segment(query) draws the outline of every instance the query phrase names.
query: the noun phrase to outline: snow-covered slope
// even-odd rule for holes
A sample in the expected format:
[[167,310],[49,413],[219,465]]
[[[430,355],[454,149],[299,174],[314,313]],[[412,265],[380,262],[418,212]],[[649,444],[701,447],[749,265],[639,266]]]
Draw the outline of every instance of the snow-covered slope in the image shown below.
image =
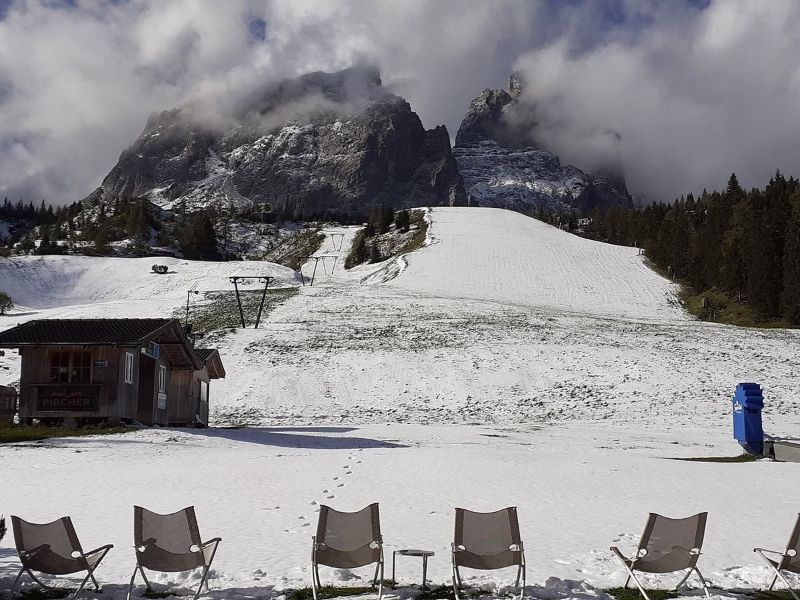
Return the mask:
[[572,235],[540,221],[507,210],[488,208],[433,208],[430,213],[433,222],[431,245],[408,257],[408,267],[392,284],[427,295],[496,301],[505,304],[535,306],[600,315],[679,319],[686,318],[675,297],[678,288],[648,268],[636,249],[599,243]]
[[[259,330],[240,329],[217,340],[228,377],[211,383],[211,411],[216,423],[261,426],[199,430],[144,430],[125,435],[0,447],[0,511],[44,523],[69,512],[85,545],[116,544],[97,573],[106,590],[97,598],[123,600],[133,565],[131,507],[136,503],[164,513],[195,504],[204,538],[223,537],[206,597],[216,600],[285,599],[285,590],[310,584],[309,554],[320,503],[352,511],[379,500],[388,565],[392,550],[413,546],[435,550],[428,573],[435,585],[447,583],[454,506],[486,511],[517,505],[528,562],[528,598],[543,600],[611,600],[599,587],[622,585],[626,572],[607,550],[612,543],[631,553],[650,510],[674,517],[710,511],[701,566],[719,600],[736,600],[733,589],[768,585],[769,575],[750,550],[757,545],[781,546],[796,515],[797,465],[760,462],[733,464],[665,460],[670,458],[735,455],[739,450],[730,433],[730,395],[738,381],[761,381],[766,391],[765,427],[770,433],[798,437],[798,331],[752,330],[692,321],[673,305],[673,287],[647,268],[635,251],[582,240],[512,212],[496,209],[431,209],[429,245],[404,257],[343,272],[341,262],[356,228],[332,228],[319,253],[340,258],[318,267],[315,282],[270,312]],[[0,285],[24,306],[0,321],[3,328],[33,317],[162,316],[183,305],[187,289],[230,289],[230,274],[273,274],[282,285],[299,285],[292,271],[266,262],[210,263],[171,260],[47,257],[0,260]],[[0,590],[10,589],[18,564],[10,533],[0,544]],[[512,581],[513,572],[467,572],[467,583],[496,589]],[[323,581],[363,585],[371,570],[324,569]],[[20,357],[10,351],[0,358],[0,384],[18,379]],[[402,586],[419,581],[419,561],[398,558],[397,577]],[[159,591],[168,583],[196,586],[197,574],[154,575]],[[779,489],[743,509],[741,491]],[[151,274],[153,261],[170,265],[168,276]],[[415,592],[405,586],[388,597],[410,600]],[[645,579],[663,587],[677,579]]]
[[[232,290],[229,277],[233,275],[267,275],[276,278],[275,285],[300,285],[299,277],[293,269],[272,263],[245,261],[217,262],[188,261],[169,257],[125,258],[70,256],[28,256],[0,259],[0,288],[11,294],[19,309],[57,309],[69,306],[82,307],[86,317],[98,309],[98,304],[120,305],[113,309],[121,317],[129,311],[140,317],[163,316],[186,300],[187,291],[191,288],[199,291]],[[167,274],[156,274],[150,269],[153,264],[168,265]]]

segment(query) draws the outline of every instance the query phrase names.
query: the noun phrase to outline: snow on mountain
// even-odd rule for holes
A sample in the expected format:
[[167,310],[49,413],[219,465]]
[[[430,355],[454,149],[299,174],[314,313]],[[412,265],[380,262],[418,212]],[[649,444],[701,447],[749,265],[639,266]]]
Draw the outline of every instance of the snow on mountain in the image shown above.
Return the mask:
[[[517,73],[510,76],[508,90],[485,90],[472,101],[457,133],[453,152],[470,199],[470,205],[508,208],[522,212],[569,213],[576,210],[589,213],[593,208],[607,208],[613,206],[632,208],[632,202],[627,190],[621,168],[615,156],[598,156],[598,163],[608,165],[592,175],[572,165],[562,165],[560,159],[537,142],[537,125],[534,108],[519,100],[525,84]],[[613,139],[617,134],[609,132]]]
[[[153,429],[115,436],[0,447],[0,511],[44,522],[70,512],[84,544],[116,544],[97,574],[106,587],[100,598],[122,600],[133,565],[131,507],[136,503],[164,513],[195,504],[204,538],[223,537],[206,599],[280,598],[287,589],[310,585],[309,556],[319,503],[350,511],[379,500],[388,565],[393,550],[412,546],[435,550],[427,571],[434,584],[448,583],[454,506],[486,511],[518,505],[528,564],[528,597],[550,600],[610,600],[600,588],[623,584],[626,572],[607,550],[612,543],[632,552],[649,511],[675,517],[710,511],[700,566],[720,600],[738,597],[730,590],[768,585],[770,576],[751,551],[756,544],[781,547],[796,516],[797,465],[761,461],[734,465],[667,459],[738,454],[730,432],[730,396],[738,381],[760,381],[766,390],[765,427],[772,434],[796,437],[800,422],[797,409],[798,331],[736,328],[690,320],[674,303],[674,287],[648,269],[635,251],[576,238],[509,210],[431,208],[428,246],[401,257],[344,271],[340,262],[358,228],[332,227],[318,253],[339,258],[318,267],[315,282],[272,310],[259,330],[240,329],[217,339],[228,377],[211,385],[212,417],[218,425],[252,425],[243,428]],[[284,285],[298,285],[291,270],[267,263],[168,262],[172,275],[149,274],[150,259],[46,257],[0,260],[0,284],[25,306],[0,321],[3,326],[47,316],[150,316],[181,308],[192,284],[229,290],[228,274],[273,272]],[[389,596],[409,600],[420,572],[418,561],[397,558],[398,589]],[[467,583],[502,593],[514,573],[467,572]],[[371,575],[370,569],[321,569],[324,583],[363,584]],[[0,543],[0,589],[9,588],[16,566],[11,535]],[[196,574],[155,575],[158,590],[197,584]],[[18,377],[19,358],[9,351],[0,361],[0,383]],[[773,489],[778,481],[782,494],[762,494],[742,517],[741,490]],[[676,579],[645,579],[663,586]],[[341,251],[332,234],[344,235]]]
[[676,294],[678,288],[647,267],[637,249],[600,243],[577,237],[535,219],[524,217],[512,211],[488,208],[436,209],[432,212],[436,225],[432,230],[432,244],[408,257],[409,269],[393,284],[437,297],[459,297],[493,301],[505,304],[547,307],[558,310],[619,317],[685,319],[687,315],[679,306]]

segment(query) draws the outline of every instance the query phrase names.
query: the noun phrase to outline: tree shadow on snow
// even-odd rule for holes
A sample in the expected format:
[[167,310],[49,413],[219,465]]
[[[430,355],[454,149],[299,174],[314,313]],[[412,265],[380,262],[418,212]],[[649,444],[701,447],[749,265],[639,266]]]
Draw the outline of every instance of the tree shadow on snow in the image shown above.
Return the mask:
[[305,427],[274,428],[262,427],[248,427],[238,429],[210,428],[181,430],[187,433],[214,438],[279,447],[305,449],[321,449],[325,450],[338,449],[407,448],[407,445],[401,444],[394,440],[378,440],[369,438],[333,435],[309,435],[313,433],[320,433],[324,434],[357,431],[357,428]]

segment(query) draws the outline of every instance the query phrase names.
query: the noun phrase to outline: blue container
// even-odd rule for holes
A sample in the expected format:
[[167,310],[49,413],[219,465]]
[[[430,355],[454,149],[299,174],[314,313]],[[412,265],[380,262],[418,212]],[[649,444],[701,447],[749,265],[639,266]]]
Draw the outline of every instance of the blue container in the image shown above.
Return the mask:
[[760,386],[754,383],[739,383],[732,399],[733,411],[733,421],[734,437],[746,451],[751,454],[762,455],[764,438],[761,413],[763,406],[763,395]]

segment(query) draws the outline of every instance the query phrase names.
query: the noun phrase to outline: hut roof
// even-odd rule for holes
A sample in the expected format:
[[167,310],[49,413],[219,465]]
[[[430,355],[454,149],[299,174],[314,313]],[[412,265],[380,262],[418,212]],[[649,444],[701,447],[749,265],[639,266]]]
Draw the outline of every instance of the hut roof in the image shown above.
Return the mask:
[[171,325],[180,323],[175,319],[46,319],[29,321],[0,333],[0,347],[16,347],[32,345],[116,345],[139,344],[149,340]]

